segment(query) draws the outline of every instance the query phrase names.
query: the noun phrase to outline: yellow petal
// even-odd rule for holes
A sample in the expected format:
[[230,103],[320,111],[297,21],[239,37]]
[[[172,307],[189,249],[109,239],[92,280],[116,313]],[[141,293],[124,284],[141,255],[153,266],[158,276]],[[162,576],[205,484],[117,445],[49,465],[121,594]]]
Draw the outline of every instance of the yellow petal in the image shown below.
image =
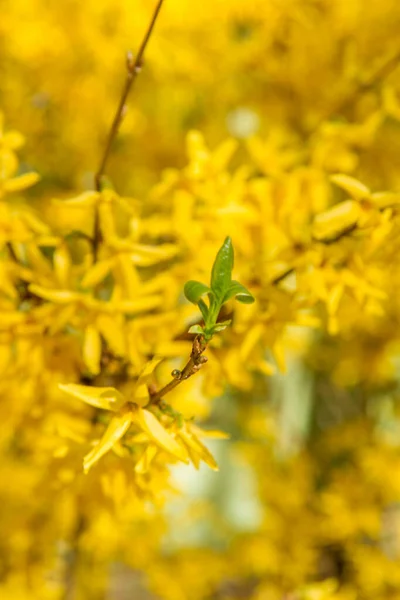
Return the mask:
[[187,151],[191,165],[190,171],[192,176],[197,176],[201,174],[202,170],[202,166],[208,161],[209,157],[209,152],[206,146],[203,135],[199,131],[195,130],[190,130],[187,136]]
[[150,279],[144,282],[141,282],[140,287],[137,291],[137,294],[141,296],[144,295],[149,295],[155,292],[163,291],[176,285],[174,278],[164,272],[163,274],[154,274]]
[[143,387],[153,376],[154,372],[158,365],[162,362],[163,358],[155,357],[152,360],[148,361],[142,370],[140,371],[138,379],[135,385],[135,395],[137,395],[139,389]]
[[272,353],[276,361],[278,367],[281,372],[284,373],[286,372],[286,365],[284,349],[283,345],[281,341],[282,340],[278,340],[273,344],[272,349]]
[[140,281],[136,269],[128,255],[124,254],[120,254],[117,258],[116,262],[118,266],[117,274],[118,274],[120,283],[124,290],[127,297],[131,299],[135,298],[137,295],[137,291],[140,286]]
[[154,371],[158,365],[164,360],[156,357],[151,360],[147,362],[145,366],[141,371],[133,389],[133,394],[135,399],[135,403],[142,407],[146,406],[149,401],[149,393],[148,389],[147,384],[154,376]]
[[126,352],[126,331],[124,317],[121,315],[113,315],[103,314],[98,317],[96,324],[97,327],[113,354],[117,356],[124,356]]
[[53,263],[56,276],[59,284],[62,286],[68,287],[67,286],[70,274],[71,262],[68,250],[65,244],[63,244],[56,248],[53,257]]
[[190,431],[183,429],[179,431],[179,434],[192,451],[194,453],[213,470],[218,471],[219,469],[217,464],[214,458],[206,446]]
[[32,186],[40,180],[40,176],[36,173],[32,172],[26,174],[15,177],[4,182],[3,187],[5,191],[10,192],[20,191]]
[[54,414],[53,419],[54,425],[58,435],[63,438],[76,442],[78,444],[82,444],[85,442],[90,431],[91,424],[87,419],[70,416],[62,412]]
[[181,434],[180,438],[186,449],[190,460],[195,468],[199,471],[201,461],[199,455],[195,452],[193,450],[184,437]]
[[154,358],[147,362],[145,366],[140,373],[139,378],[139,382],[147,381],[150,375],[151,377],[158,365],[162,362],[163,358],[158,357],[154,357]]
[[166,341],[158,343],[154,350],[157,354],[167,358],[172,357],[177,357],[188,356],[191,351],[192,345],[190,342],[180,341]]
[[19,148],[24,145],[25,141],[24,136],[15,130],[11,130],[4,134],[2,141],[2,145],[10,149],[15,150]]
[[90,405],[95,407],[113,411],[119,410],[125,402],[125,399],[119,391],[111,387],[101,387],[87,386],[75,384],[59,384],[60,389],[70,395]]
[[59,238],[55,236],[49,235],[39,235],[35,240],[36,245],[40,247],[46,246],[51,247],[56,247],[59,243]]
[[105,243],[110,243],[116,236],[115,222],[111,204],[107,202],[101,202],[98,207],[99,215],[100,230]]
[[144,432],[140,432],[135,434],[131,436],[131,439],[132,443],[137,444],[149,444],[150,440],[149,436],[145,433]]
[[157,246],[133,245],[131,245],[133,251],[130,255],[131,260],[133,261],[135,265],[146,266],[151,266],[156,264],[163,260],[167,260],[175,256],[178,252],[177,246],[170,244],[165,244]]
[[75,313],[75,306],[73,303],[62,308],[56,307],[58,308],[52,307],[54,313],[51,318],[51,323],[49,327],[49,332],[51,336],[58,332],[62,330],[72,319]]
[[109,273],[113,265],[114,261],[113,259],[106,259],[98,262],[88,269],[81,282],[81,286],[84,288],[89,288],[94,286],[98,284],[105,279],[105,278]]
[[103,303],[103,307],[104,311],[110,312],[114,312],[116,310],[125,314],[133,314],[141,312],[149,311],[160,306],[163,300],[161,296],[152,295],[136,300],[125,300],[117,301],[110,303]]
[[29,285],[29,291],[35,295],[40,297],[46,300],[59,304],[66,304],[75,301],[79,298],[78,294],[69,290],[46,289],[41,286],[34,284]]
[[0,293],[10,297],[11,298],[15,299],[19,297],[19,293],[14,286],[14,279],[11,275],[11,273],[14,269],[14,265],[7,265],[4,261],[2,265],[0,262],[0,276],[1,286]]
[[338,319],[334,316],[329,316],[328,319],[327,329],[329,334],[333,336],[337,336],[339,329],[339,324]]
[[238,142],[233,139],[228,139],[220,144],[212,153],[211,161],[213,166],[216,171],[223,171],[227,166],[236,150],[238,146]]
[[327,302],[327,309],[329,316],[333,316],[337,313],[339,305],[343,295],[344,291],[344,286],[339,283],[332,288]]
[[315,328],[319,328],[321,325],[321,320],[317,317],[313,315],[306,313],[299,313],[296,317],[296,324],[303,327]]
[[155,443],[178,459],[186,463],[188,462],[187,452],[185,450],[164,427],[155,416],[155,415],[146,409],[138,408],[133,414],[135,420],[143,431],[145,431]]
[[332,208],[316,216],[312,228],[312,234],[315,239],[328,241],[344,233],[355,226],[356,226],[362,212],[360,205],[355,201],[349,200],[340,203]]
[[96,462],[105,454],[112,449],[113,445],[123,437],[131,425],[132,419],[132,414],[128,412],[123,413],[125,414],[114,416],[100,441],[94,449],[84,457],[84,461],[83,465],[86,474],[92,466]]
[[148,405],[150,398],[148,388],[147,386],[143,384],[144,385],[140,385],[135,388],[134,397],[134,402],[139,406],[144,408]]
[[100,372],[101,350],[102,352],[101,338],[97,329],[94,326],[90,325],[86,327],[84,334],[83,349],[83,359],[86,366],[89,370],[91,374],[96,375]]
[[2,165],[1,180],[0,178],[1,184],[1,188],[6,183],[8,179],[14,175],[18,168],[18,161],[14,152],[3,147],[1,153]]
[[240,355],[243,361],[246,361],[260,340],[264,330],[264,325],[261,323],[257,323],[254,327],[250,328],[244,340],[240,349]]
[[382,96],[383,106],[386,112],[395,119],[400,120],[400,105],[398,99],[396,90],[391,86],[385,85],[382,90]]
[[398,193],[383,192],[379,192],[371,195],[371,200],[377,208],[382,210],[391,207],[397,207],[400,203],[400,194]]
[[350,194],[351,197],[358,199],[368,198],[370,194],[370,189],[358,180],[348,175],[342,174],[335,174],[330,177],[330,180],[338,186]]
[[256,369],[268,377],[273,376],[271,375],[275,374],[275,370],[274,366],[269,363],[268,361],[264,360],[260,360],[255,365]]
[[53,455],[54,458],[65,458],[67,455],[69,451],[69,447],[68,444],[63,444],[65,445],[60,446],[54,450]]
[[17,290],[14,286],[11,278],[5,273],[3,269],[1,269],[0,272],[0,279],[2,287],[2,288],[1,292],[5,295],[6,295],[15,300],[19,297],[19,294]]
[[95,206],[100,196],[99,192],[90,191],[86,191],[72,199],[62,200],[57,199],[53,201],[62,204],[69,208],[90,208]]
[[4,311],[0,311],[0,327],[7,327],[7,329],[25,321],[26,319],[26,313],[20,312],[21,311],[10,312]]
[[191,424],[190,428],[191,432],[195,434],[197,436],[209,438],[214,439],[229,439],[230,435],[222,431],[218,430],[204,430],[200,428],[195,425]]
[[31,268],[35,270],[35,272],[41,275],[52,278],[52,269],[50,264],[48,260],[44,256],[37,246],[33,244],[29,244],[26,249],[27,253],[28,262]]
[[158,451],[158,447],[151,443],[144,451],[142,455],[136,464],[134,469],[136,473],[141,474],[148,472],[150,466],[153,459],[156,455]]
[[27,211],[23,211],[18,216],[29,226],[31,230],[40,235],[50,235],[50,228],[44,223],[33,213]]

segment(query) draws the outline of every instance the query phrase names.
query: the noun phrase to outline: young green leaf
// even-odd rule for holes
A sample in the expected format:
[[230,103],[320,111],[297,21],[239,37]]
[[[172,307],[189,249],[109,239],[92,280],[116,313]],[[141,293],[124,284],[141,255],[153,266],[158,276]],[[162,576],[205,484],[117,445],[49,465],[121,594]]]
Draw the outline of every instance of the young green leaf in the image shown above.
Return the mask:
[[228,327],[231,323],[232,321],[230,320],[229,320],[222,322],[218,322],[217,324],[213,326],[212,331],[212,333],[216,333],[222,331]]
[[228,290],[231,283],[231,277],[234,261],[234,252],[231,238],[228,236],[225,240],[222,246],[218,252],[212,268],[211,279],[211,288],[220,302]]
[[245,286],[236,281],[232,281],[230,286],[223,299],[223,302],[226,302],[233,297],[238,301],[245,304],[252,304],[255,300],[251,293],[247,289]]
[[192,325],[188,331],[188,333],[197,334],[204,334],[204,332],[203,328],[199,325]]
[[202,283],[197,281],[191,280],[186,283],[184,287],[184,294],[187,299],[194,304],[197,304],[202,296],[206,294],[211,292],[211,289],[206,285]]
[[207,319],[208,321],[209,309],[204,301],[205,300],[200,299],[198,302],[198,306],[202,314],[203,318],[206,323]]

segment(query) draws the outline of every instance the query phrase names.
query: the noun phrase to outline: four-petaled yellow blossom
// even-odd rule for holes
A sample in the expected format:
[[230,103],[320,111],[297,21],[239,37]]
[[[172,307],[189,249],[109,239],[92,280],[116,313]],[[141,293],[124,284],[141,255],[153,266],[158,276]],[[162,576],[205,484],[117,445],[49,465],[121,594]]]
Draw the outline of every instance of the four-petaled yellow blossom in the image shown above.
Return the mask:
[[[95,387],[73,384],[60,384],[60,389],[70,395],[94,407],[115,413],[112,417],[103,436],[85,457],[83,462],[85,473],[105,454],[114,448],[119,441],[126,435],[133,425],[133,443],[138,440],[147,442],[147,448],[135,466],[136,472],[143,472],[149,468],[149,460],[153,460],[157,452],[153,446],[168,453],[172,457],[186,463],[190,460],[197,469],[201,459],[214,470],[218,470],[217,464],[211,454],[197,436],[203,434],[199,428],[192,426],[187,422],[179,425],[172,419],[166,415],[156,416],[153,411],[142,407],[151,404],[151,398],[145,384],[160,361],[156,359],[146,365],[139,377],[129,398],[123,396],[117,389],[110,387]],[[219,436],[219,431],[213,434]],[[144,469],[144,460],[146,465]]]

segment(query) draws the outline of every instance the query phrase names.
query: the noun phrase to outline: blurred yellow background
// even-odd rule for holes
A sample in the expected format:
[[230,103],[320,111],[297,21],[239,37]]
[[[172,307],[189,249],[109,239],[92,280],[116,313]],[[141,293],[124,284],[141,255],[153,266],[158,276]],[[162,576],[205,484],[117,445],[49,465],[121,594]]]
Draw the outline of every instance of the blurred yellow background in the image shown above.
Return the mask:
[[[149,0],[0,0],[0,108],[5,119],[0,139],[0,412],[0,600],[114,600],[158,598],[173,600],[400,600],[400,429],[399,402],[400,312],[399,294],[400,188],[400,3],[395,0],[165,0],[106,170],[116,192],[93,193],[94,178],[126,76],[125,52],[137,50],[155,6]],[[252,290],[257,301],[251,308],[228,304],[234,324],[209,347],[209,361],[201,373],[170,394],[173,409],[206,429],[227,431],[231,439],[206,441],[221,468],[219,473],[182,465],[153,446],[143,431],[119,444],[85,476],[81,459],[102,437],[108,417],[60,393],[59,383],[116,387],[129,397],[143,365],[155,354],[166,358],[156,375],[163,382],[191,351],[186,328],[198,319],[198,310],[184,302],[181,290],[186,279],[207,278],[214,255],[226,235],[232,235],[236,253],[235,276]],[[91,248],[96,210],[100,213],[101,244],[96,258]],[[214,469],[213,458],[200,446],[199,457]]]

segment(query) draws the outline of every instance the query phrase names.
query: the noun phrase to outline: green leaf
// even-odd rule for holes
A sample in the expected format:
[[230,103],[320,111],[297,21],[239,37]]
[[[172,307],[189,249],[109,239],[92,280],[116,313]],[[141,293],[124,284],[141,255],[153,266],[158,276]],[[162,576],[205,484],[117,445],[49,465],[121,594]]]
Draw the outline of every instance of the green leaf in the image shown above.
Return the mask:
[[199,325],[192,325],[188,331],[188,332],[194,334],[204,334],[204,332],[203,328]]
[[209,312],[209,310],[205,302],[201,299],[198,302],[198,306],[202,314],[204,321],[206,322],[208,318]]
[[222,331],[228,327],[232,322],[231,320],[229,320],[222,322],[218,322],[217,324],[213,326],[212,331],[212,333],[216,333]]
[[211,292],[211,289],[206,285],[202,283],[197,281],[191,280],[186,283],[184,287],[184,294],[187,299],[194,304],[197,304],[203,295]]
[[231,277],[234,261],[234,252],[231,238],[228,236],[225,240],[222,246],[218,252],[212,268],[211,279],[211,288],[220,302],[228,290],[231,283]]
[[226,302],[233,297],[240,302],[246,304],[252,304],[255,300],[251,293],[247,289],[245,286],[236,281],[232,281],[230,286],[223,299],[223,302]]

